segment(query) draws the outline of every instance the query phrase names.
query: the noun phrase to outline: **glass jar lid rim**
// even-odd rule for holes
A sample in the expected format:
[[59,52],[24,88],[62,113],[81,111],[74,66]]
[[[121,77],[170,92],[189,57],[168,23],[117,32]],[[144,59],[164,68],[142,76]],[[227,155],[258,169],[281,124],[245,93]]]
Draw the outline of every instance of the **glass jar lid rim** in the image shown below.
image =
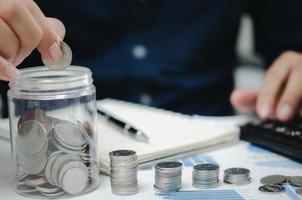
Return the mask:
[[88,86],[92,84],[92,73],[88,68],[79,66],[70,66],[64,70],[60,71],[52,70],[44,66],[39,66],[37,67],[33,67],[21,69],[18,77],[15,81],[10,81],[9,85],[12,90],[21,91],[19,90],[34,91],[41,91],[45,90],[49,91],[52,90],[71,89],[75,88]]

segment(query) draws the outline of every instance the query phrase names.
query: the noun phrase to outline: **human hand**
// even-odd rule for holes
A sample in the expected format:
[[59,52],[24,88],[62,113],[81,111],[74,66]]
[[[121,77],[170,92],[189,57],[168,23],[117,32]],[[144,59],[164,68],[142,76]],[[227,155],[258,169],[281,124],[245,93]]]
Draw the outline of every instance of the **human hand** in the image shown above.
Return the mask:
[[15,80],[19,72],[16,68],[36,47],[44,58],[50,60],[50,59],[57,60],[61,58],[62,54],[60,47],[60,41],[63,40],[65,33],[64,25],[58,20],[54,18],[49,18],[45,17],[41,10],[33,0],[0,0],[0,79],[5,80]]
[[302,117],[302,80],[302,54],[294,51],[287,51],[276,59],[265,74],[260,91],[234,91],[231,96],[231,102],[234,107],[239,110],[256,112],[258,116],[264,119],[267,118],[276,118],[282,121],[289,121],[294,115],[298,114]]

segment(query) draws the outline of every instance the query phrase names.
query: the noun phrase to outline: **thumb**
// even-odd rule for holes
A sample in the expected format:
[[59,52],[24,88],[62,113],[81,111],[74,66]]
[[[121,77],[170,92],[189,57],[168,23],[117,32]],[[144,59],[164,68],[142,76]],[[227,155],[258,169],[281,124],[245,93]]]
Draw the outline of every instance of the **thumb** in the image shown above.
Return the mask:
[[235,109],[245,112],[255,112],[256,108],[256,104],[258,93],[257,91],[238,90],[236,90],[232,92],[230,99],[231,103]]
[[[62,22],[54,18],[47,18],[35,2],[31,0],[25,0],[26,5],[30,12],[33,16],[36,21],[40,26],[43,32],[43,36],[40,42],[37,47],[37,48],[44,58],[48,60],[52,59],[53,60],[57,60],[61,58],[62,56],[62,52],[60,46],[60,41],[62,41],[65,35],[65,28]],[[24,58],[24,56],[23,55],[19,55],[19,57],[16,62],[16,65],[20,64]]]
[[57,60],[61,58],[62,57],[62,53],[60,43],[64,38],[65,34],[65,28],[62,22],[57,19],[53,18],[46,18],[46,23],[48,28],[45,30],[44,28],[44,35],[42,40],[40,43],[37,48],[44,58],[48,60]]

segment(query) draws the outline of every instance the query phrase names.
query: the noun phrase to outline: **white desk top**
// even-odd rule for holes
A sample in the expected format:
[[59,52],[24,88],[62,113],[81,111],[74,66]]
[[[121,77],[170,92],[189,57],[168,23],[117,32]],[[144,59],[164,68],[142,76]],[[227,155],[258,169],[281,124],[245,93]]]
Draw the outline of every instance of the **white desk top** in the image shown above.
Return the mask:
[[[224,169],[231,167],[245,167],[251,169],[251,176],[253,180],[251,184],[242,186],[231,186],[221,182],[221,183],[217,190],[227,189],[231,189],[236,191],[247,200],[279,200],[297,200],[302,199],[295,194],[293,188],[289,186],[286,186],[286,192],[279,195],[270,195],[264,194],[258,191],[258,187],[261,185],[259,181],[261,177],[273,174],[296,175],[302,175],[302,165],[298,163],[289,160],[283,157],[251,145],[245,142],[241,142],[236,145],[204,154],[182,160],[186,166],[183,171],[183,190],[192,190],[191,183],[191,179],[192,167],[188,167],[197,162],[208,162],[215,161],[219,163],[221,168],[220,175],[220,181],[222,178]],[[153,176],[153,169],[148,170],[139,171],[139,193],[133,196],[125,197],[116,196],[111,194],[109,177],[101,176],[101,186],[96,190],[89,194],[72,199],[78,200],[123,199],[145,199],[160,199],[162,198],[154,193],[153,186],[154,179]],[[0,200],[14,200],[29,199],[21,196],[14,192],[12,184],[10,153],[10,144],[6,141],[0,139],[0,195]],[[214,192],[211,189],[209,193]],[[228,198],[220,198],[224,200]]]

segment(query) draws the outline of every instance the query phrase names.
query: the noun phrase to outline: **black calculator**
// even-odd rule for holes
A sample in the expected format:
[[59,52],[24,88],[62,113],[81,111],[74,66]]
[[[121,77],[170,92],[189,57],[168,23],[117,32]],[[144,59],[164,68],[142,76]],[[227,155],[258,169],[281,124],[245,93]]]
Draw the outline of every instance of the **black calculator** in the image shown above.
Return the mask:
[[251,143],[270,150],[302,163],[302,118],[296,118],[286,123],[275,120],[263,120],[257,119],[250,122],[240,127],[240,138]]

